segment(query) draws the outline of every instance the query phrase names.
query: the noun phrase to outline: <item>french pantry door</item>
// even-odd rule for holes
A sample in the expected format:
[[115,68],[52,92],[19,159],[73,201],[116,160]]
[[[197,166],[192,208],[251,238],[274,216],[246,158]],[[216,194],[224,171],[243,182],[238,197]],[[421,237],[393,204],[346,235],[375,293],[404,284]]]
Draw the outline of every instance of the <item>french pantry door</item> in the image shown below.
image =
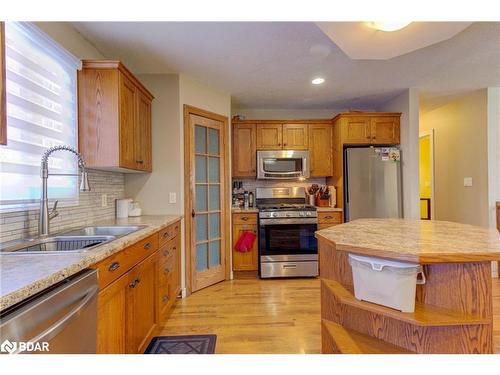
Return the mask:
[[186,105],[184,109],[185,135],[186,198],[186,278],[188,292],[194,292],[229,278],[230,257],[229,252],[229,203],[227,191],[229,167],[227,145],[228,119],[225,117],[192,107]]

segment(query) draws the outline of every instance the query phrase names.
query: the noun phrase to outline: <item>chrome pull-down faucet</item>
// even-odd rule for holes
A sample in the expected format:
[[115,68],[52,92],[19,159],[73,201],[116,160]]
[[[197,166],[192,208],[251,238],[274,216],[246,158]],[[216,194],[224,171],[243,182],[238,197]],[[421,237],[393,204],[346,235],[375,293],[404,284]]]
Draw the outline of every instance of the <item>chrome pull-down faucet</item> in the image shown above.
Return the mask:
[[57,208],[58,201],[56,200],[52,209],[49,214],[47,186],[48,177],[52,175],[65,176],[76,176],[79,174],[49,174],[48,169],[48,159],[51,154],[56,151],[69,151],[78,157],[78,166],[81,171],[81,176],[80,191],[90,191],[90,187],[83,157],[71,146],[62,145],[49,148],[43,155],[41,161],[41,169],[40,174],[42,181],[42,187],[40,203],[39,222],[39,236],[45,236],[49,235],[49,221],[59,215]]

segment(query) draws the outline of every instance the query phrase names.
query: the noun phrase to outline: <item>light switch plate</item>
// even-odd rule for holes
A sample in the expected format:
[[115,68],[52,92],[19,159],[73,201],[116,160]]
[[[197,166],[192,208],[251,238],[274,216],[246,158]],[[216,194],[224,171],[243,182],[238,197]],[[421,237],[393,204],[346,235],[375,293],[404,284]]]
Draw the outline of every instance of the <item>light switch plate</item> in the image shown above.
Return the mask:
[[473,182],[472,177],[464,177],[464,187],[471,187],[473,186]]
[[176,203],[176,193],[174,192],[170,192],[169,195],[169,203]]

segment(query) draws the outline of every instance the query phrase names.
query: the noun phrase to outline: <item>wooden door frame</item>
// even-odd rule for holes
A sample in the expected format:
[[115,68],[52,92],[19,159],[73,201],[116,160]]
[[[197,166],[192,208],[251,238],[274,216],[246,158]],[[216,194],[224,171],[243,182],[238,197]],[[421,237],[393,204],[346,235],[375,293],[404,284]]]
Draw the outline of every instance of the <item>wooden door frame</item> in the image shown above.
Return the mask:
[[228,117],[185,104],[184,103],[183,117],[184,125],[183,129],[184,133],[184,189],[185,241],[185,273],[186,295],[192,294],[192,282],[191,261],[192,251],[191,247],[192,241],[191,235],[192,231],[192,223],[191,212],[193,208],[193,202],[191,198],[191,188],[190,157],[191,143],[189,121],[189,117],[191,114],[222,122],[221,145],[224,151],[223,166],[224,164],[224,176],[221,191],[225,198],[224,203],[221,209],[224,214],[224,223],[220,223],[224,228],[225,236],[224,247],[221,252],[225,258],[225,280],[229,280],[231,271],[230,244],[231,239],[230,212],[230,202],[227,192],[229,187],[230,169],[229,130],[229,121]]

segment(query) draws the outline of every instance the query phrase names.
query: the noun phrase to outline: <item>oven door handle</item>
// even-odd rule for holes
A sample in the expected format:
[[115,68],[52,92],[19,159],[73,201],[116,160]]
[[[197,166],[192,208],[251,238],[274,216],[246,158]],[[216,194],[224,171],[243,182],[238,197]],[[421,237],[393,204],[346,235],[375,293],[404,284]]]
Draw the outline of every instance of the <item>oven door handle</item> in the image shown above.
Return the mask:
[[281,218],[271,219],[265,218],[267,219],[260,219],[259,221],[259,225],[262,226],[272,225],[287,224],[317,224],[318,222],[317,218]]

